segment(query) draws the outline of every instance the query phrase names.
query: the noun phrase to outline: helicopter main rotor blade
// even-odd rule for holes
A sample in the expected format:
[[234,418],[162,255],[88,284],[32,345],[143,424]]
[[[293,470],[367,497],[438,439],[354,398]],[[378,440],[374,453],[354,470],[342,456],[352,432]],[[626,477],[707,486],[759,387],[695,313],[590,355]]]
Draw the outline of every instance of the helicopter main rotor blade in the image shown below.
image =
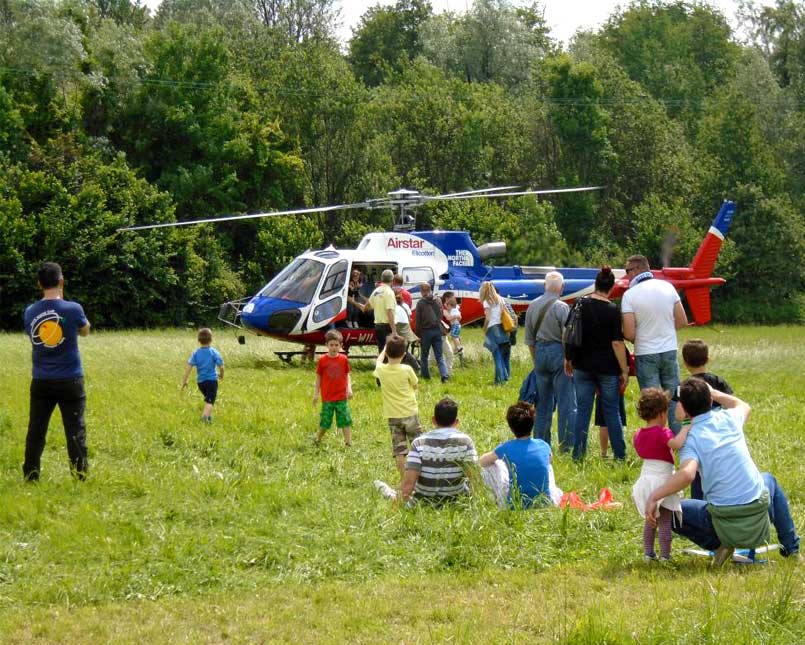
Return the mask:
[[560,189],[529,190],[503,193],[496,193],[477,195],[467,195],[444,198],[449,200],[470,199],[481,197],[491,198],[530,195],[538,195],[555,194],[579,192],[587,192],[597,190],[602,190],[604,186],[579,187]]
[[123,227],[116,230],[120,231],[131,231],[162,228],[221,222],[239,220],[290,215],[295,215],[315,213],[349,209],[365,208],[369,207],[369,203],[363,202],[362,203],[346,204],[323,207],[318,207],[261,213],[252,214],[236,215],[221,217],[146,225]]
[[497,191],[511,190],[513,189],[520,188],[520,186],[508,186],[496,187],[459,192],[432,196],[423,195],[426,200],[434,200],[452,198],[466,195],[470,195],[484,193],[493,193]]

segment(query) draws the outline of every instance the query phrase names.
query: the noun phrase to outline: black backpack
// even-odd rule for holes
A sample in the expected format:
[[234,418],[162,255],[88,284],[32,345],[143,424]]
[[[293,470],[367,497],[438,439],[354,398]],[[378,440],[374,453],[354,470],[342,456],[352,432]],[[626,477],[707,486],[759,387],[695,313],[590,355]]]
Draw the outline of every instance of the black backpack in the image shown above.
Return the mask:
[[567,355],[572,356],[581,349],[583,341],[582,315],[584,298],[578,298],[568,314],[563,333],[563,342],[565,346]]

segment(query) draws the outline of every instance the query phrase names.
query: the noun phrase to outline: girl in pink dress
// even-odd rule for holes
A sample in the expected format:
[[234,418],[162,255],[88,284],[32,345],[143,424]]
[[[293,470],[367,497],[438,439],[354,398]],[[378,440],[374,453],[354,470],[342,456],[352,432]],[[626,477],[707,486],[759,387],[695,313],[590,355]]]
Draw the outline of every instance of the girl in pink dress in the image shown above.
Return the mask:
[[[632,495],[640,515],[645,518],[644,512],[647,502],[653,491],[665,483],[674,473],[674,456],[672,450],[678,450],[684,445],[689,426],[684,427],[676,437],[666,425],[669,398],[666,392],[659,388],[648,388],[643,390],[637,407],[639,416],[647,423],[646,427],[640,428],[634,436],[633,442],[637,455],[644,460],[640,476],[632,490]],[[657,528],[659,529],[660,561],[670,561],[672,524],[675,515],[677,521],[681,523],[681,492],[663,498],[658,506],[658,520],[656,528],[646,521],[643,532],[644,560],[656,560],[655,543]]]

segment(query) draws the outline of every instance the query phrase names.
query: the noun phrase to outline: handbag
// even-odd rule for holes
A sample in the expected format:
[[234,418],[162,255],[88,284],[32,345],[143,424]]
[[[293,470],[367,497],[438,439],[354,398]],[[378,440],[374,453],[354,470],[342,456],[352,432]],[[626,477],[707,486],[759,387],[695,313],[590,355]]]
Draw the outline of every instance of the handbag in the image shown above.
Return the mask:
[[583,342],[582,314],[584,298],[580,298],[575,302],[568,315],[563,332],[563,342],[569,355],[573,356],[575,352],[581,349]]
[[516,327],[515,320],[509,312],[509,305],[501,299],[499,304],[501,308],[501,322],[503,329],[506,333],[512,332]]

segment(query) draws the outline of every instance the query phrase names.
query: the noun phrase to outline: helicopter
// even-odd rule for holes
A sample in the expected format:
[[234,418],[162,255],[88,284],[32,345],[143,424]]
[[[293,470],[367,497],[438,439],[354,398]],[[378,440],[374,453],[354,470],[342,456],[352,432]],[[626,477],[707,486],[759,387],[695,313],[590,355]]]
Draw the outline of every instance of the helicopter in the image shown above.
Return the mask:
[[[218,316],[220,321],[237,329],[310,347],[325,344],[325,332],[336,327],[343,336],[343,350],[348,354],[351,347],[375,345],[376,337],[371,317],[354,326],[347,325],[347,297],[350,277],[355,270],[361,273],[367,297],[386,268],[403,277],[403,285],[417,302],[421,283],[429,283],[436,295],[450,290],[458,299],[463,325],[483,318],[484,312],[479,293],[481,283],[489,280],[518,314],[525,311],[532,300],[544,293],[544,278],[549,271],[558,271],[564,276],[565,290],[561,300],[570,302],[593,292],[597,268],[559,268],[552,266],[487,266],[485,260],[506,255],[506,242],[496,241],[477,246],[466,231],[416,230],[415,208],[431,201],[557,194],[597,190],[602,187],[585,187],[539,190],[519,190],[517,185],[431,196],[407,188],[387,193],[387,197],[349,204],[128,227],[119,230],[137,230],[339,210],[391,208],[396,210],[393,231],[367,233],[355,249],[337,249],[331,245],[323,249],[306,251],[296,258],[253,296],[222,303]],[[653,271],[655,278],[668,281],[685,296],[695,324],[704,325],[711,320],[710,289],[725,283],[725,279],[712,276],[713,268],[735,212],[735,203],[725,200],[690,265],[686,267],[667,267]],[[613,298],[619,298],[629,286],[624,270],[617,269]],[[277,356],[288,363],[294,355],[305,355],[307,351],[276,351]],[[244,344],[246,336],[240,335],[238,341]]]

